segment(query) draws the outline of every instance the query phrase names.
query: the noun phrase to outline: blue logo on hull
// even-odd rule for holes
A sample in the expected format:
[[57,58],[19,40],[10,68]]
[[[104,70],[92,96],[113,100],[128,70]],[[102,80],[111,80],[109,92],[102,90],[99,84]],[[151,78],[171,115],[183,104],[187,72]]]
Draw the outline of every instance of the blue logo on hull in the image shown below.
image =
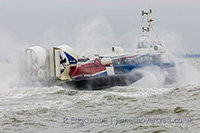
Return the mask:
[[69,54],[64,51],[63,51],[67,57],[69,61],[70,66],[72,64],[76,64],[77,62],[77,60]]

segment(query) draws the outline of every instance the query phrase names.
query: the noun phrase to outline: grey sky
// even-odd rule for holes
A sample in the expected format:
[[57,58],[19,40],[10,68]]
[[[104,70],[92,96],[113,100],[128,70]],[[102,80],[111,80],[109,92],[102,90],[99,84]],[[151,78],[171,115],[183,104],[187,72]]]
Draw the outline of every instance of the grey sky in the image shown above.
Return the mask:
[[[101,48],[97,45],[106,46],[117,45],[124,46],[127,48],[132,46],[139,33],[141,20],[141,10],[143,9],[147,10],[152,7],[153,11],[152,17],[155,21],[154,22],[155,28],[160,39],[173,53],[196,53],[200,53],[200,36],[199,32],[200,16],[200,0],[0,0],[0,45],[3,49],[7,49],[9,47],[14,50],[23,48],[27,46],[40,45],[46,48],[50,48],[51,46],[63,44],[68,44],[76,49],[83,50],[83,45],[87,47],[94,47]],[[10,52],[5,50],[1,56],[9,53]]]

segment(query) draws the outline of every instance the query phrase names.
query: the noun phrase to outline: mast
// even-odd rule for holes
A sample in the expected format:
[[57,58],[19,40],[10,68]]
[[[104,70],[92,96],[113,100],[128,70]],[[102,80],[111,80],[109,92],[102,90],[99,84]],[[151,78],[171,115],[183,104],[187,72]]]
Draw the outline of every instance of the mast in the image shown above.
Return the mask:
[[154,19],[149,19],[149,14],[153,13],[152,12],[152,11],[150,8],[149,11],[143,11],[142,9],[142,16],[145,16],[146,15],[147,26],[145,28],[143,25],[142,30],[142,32],[145,32],[145,38],[146,38],[148,33],[149,33],[151,25],[151,23],[153,20]]
[[[153,13],[152,12],[152,11],[150,8],[149,11],[143,11],[142,9],[142,16],[146,16],[147,27],[146,25],[146,27],[142,26],[141,29],[142,27],[142,32],[145,32],[145,39],[147,39],[147,37],[150,31],[150,28],[152,30],[156,37],[156,39],[158,39],[157,35],[154,30],[153,27],[153,23],[152,25],[153,19],[149,18],[149,14]],[[142,22],[143,24],[143,21]]]

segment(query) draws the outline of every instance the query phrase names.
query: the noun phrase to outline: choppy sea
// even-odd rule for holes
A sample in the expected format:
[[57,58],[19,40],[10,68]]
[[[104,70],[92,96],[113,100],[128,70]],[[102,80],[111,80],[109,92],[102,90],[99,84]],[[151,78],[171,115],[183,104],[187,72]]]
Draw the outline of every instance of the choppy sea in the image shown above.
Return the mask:
[[163,76],[161,72],[147,73],[146,76],[139,81],[129,86],[119,87],[114,87],[99,91],[81,91],[68,88],[63,88],[59,86],[43,87],[18,87],[14,84],[21,82],[19,77],[15,63],[4,62],[0,63],[1,68],[0,73],[0,133],[13,133],[17,132],[22,133],[29,132],[54,133],[52,132],[61,133],[94,132],[98,133],[109,132],[150,132],[154,133],[167,132],[200,132],[200,58],[188,58],[180,60],[184,60],[184,65],[177,68],[178,73],[176,82],[169,85],[164,85],[161,83]]

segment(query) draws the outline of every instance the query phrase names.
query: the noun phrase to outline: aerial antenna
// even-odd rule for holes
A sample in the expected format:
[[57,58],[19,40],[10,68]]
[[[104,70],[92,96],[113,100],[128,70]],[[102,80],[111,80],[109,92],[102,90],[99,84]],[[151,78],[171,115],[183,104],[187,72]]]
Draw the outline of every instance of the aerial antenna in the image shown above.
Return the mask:
[[149,27],[146,28],[142,27],[143,31],[144,33],[144,31],[149,32]]
[[152,11],[150,8],[149,11],[143,11],[142,9],[142,16],[146,15],[147,23],[147,28],[142,27],[142,31],[145,32],[149,32],[150,31],[150,27],[152,27],[151,21],[152,23],[153,19],[149,19],[149,16],[148,15],[152,13]]
[[145,15],[151,14],[152,12],[152,10],[150,8],[148,12],[147,10],[146,12],[142,10],[142,16]]
[[[156,33],[153,28],[153,24],[150,22],[153,22],[153,19],[149,19],[149,14],[153,13],[152,12],[152,9],[149,9],[149,11],[146,11],[142,10],[142,16],[145,16],[146,14],[146,18],[147,22],[146,20],[147,24],[146,28],[144,27],[140,27],[142,28],[142,32],[145,32],[146,34],[147,37],[147,33],[150,32],[150,27],[151,29],[155,35],[155,36],[158,40],[158,37]],[[144,20],[144,17],[143,18]],[[142,25],[142,24],[141,23],[141,25]]]

